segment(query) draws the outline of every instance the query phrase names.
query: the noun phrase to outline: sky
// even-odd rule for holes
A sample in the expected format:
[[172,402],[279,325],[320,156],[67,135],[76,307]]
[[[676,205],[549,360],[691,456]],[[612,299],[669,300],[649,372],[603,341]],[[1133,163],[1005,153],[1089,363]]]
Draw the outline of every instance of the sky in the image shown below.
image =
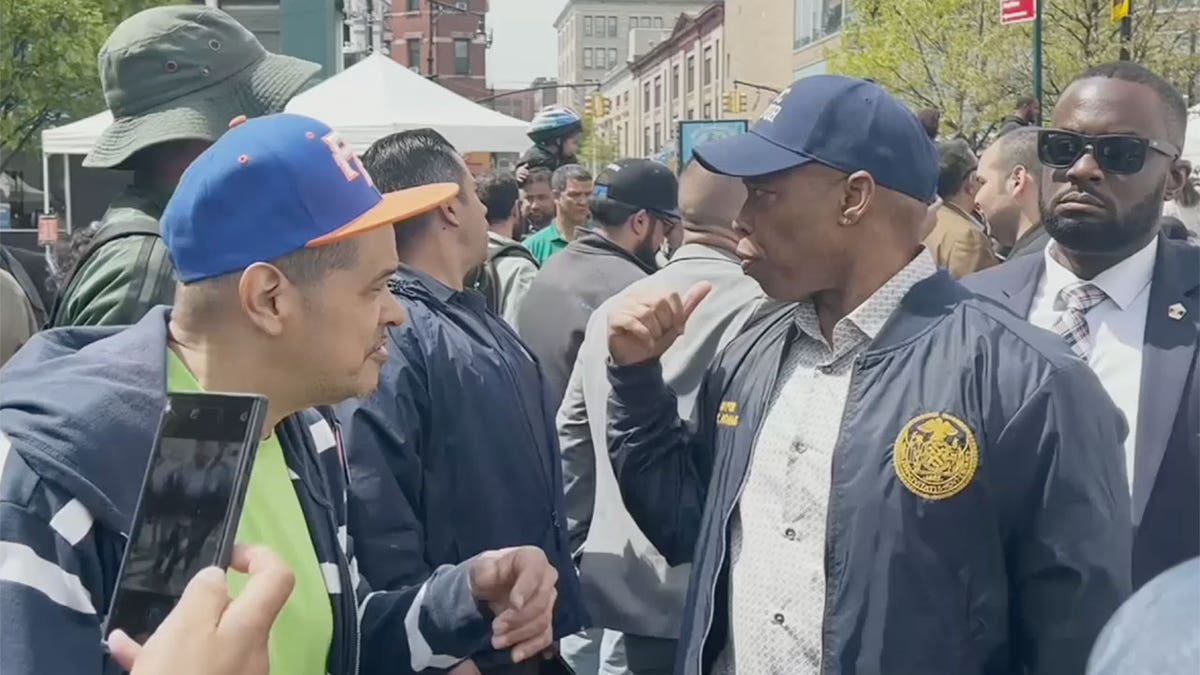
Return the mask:
[[489,86],[513,89],[528,86],[533,79],[540,76],[555,77],[557,73],[557,36],[552,24],[567,0],[491,0],[487,20],[493,35],[493,44],[487,55],[487,74]]

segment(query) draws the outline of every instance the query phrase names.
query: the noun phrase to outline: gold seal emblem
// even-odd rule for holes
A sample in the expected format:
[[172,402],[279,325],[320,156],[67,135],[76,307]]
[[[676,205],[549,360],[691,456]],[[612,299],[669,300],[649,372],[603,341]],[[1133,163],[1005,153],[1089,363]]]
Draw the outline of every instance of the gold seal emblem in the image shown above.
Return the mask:
[[947,413],[926,413],[912,419],[902,429],[895,441],[893,459],[897,477],[914,494],[930,500],[946,499],[962,491],[972,480],[978,464],[978,451],[974,435],[963,421]]

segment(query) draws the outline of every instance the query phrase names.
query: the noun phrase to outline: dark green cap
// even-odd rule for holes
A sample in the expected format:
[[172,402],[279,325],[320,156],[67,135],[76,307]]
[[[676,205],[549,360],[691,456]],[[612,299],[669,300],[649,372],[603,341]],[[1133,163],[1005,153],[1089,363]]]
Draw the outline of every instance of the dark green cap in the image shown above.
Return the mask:
[[315,81],[320,65],[267,52],[253,34],[220,9],[184,5],[147,9],[121,22],[99,52],[100,75],[105,98],[114,118],[84,161],[84,167],[120,168],[135,152],[163,142],[190,139],[214,141],[228,128],[230,120],[241,115],[252,117],[280,112],[291,98]]

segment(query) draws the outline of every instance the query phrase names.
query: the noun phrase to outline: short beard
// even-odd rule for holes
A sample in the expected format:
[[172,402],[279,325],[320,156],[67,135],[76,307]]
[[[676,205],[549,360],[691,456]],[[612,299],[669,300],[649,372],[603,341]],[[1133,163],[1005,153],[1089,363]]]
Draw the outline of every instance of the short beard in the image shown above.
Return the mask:
[[1081,220],[1053,215],[1053,205],[1048,205],[1044,199],[1039,199],[1039,209],[1043,225],[1048,234],[1067,250],[1093,254],[1115,253],[1127,249],[1144,238],[1146,234],[1157,229],[1163,206],[1162,196],[1165,185],[1165,177],[1162,183],[1144,199],[1132,207],[1123,218],[1111,215],[1103,220]]
[[644,239],[639,242],[634,252],[634,256],[648,267],[657,268],[657,257],[658,248],[653,245],[654,227],[651,227]]

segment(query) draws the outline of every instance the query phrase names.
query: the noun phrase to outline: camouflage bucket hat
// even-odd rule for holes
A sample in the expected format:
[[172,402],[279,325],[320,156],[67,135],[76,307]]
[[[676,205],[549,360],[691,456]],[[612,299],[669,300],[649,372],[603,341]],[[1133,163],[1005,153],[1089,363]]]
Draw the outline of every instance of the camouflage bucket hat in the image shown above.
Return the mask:
[[163,142],[191,139],[214,141],[228,128],[229,121],[240,115],[253,117],[280,112],[292,97],[314,82],[321,66],[299,59],[268,53],[250,32],[221,10],[195,6],[170,6],[145,10],[120,23],[99,52],[100,75],[105,98],[114,118],[83,162],[87,167],[120,168],[138,151]]

